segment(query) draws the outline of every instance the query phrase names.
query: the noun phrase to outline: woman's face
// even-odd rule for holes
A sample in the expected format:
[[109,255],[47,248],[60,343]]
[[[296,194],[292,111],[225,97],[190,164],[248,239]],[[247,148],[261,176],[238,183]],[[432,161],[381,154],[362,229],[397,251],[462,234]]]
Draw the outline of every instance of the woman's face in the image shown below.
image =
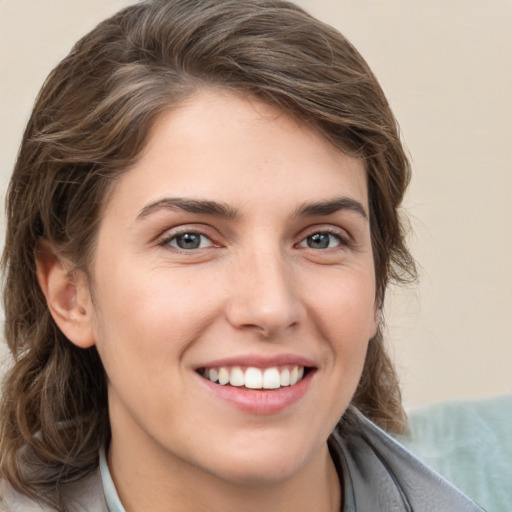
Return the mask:
[[119,179],[106,206],[100,226],[92,269],[92,325],[94,338],[108,377],[112,432],[111,463],[130,457],[138,464],[197,471],[232,482],[280,481],[300,471],[326,451],[326,439],[352,398],[361,373],[369,339],[376,333],[375,283],[369,224],[366,177],[363,163],[340,152],[322,136],[278,110],[252,98],[244,99],[226,92],[205,91],[158,119],[139,162]]

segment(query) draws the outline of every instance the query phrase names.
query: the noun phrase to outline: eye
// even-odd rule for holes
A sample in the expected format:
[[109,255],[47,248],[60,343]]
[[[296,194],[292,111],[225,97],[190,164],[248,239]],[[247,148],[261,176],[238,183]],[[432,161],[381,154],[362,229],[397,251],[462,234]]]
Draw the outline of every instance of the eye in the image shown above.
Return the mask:
[[305,239],[300,242],[299,246],[317,250],[328,249],[342,245],[343,240],[340,234],[324,231],[322,232],[317,232],[307,236]]
[[204,248],[213,246],[213,243],[209,237],[203,234],[195,232],[185,232],[176,234],[166,239],[163,243],[164,245],[168,245],[175,248],[186,251]]

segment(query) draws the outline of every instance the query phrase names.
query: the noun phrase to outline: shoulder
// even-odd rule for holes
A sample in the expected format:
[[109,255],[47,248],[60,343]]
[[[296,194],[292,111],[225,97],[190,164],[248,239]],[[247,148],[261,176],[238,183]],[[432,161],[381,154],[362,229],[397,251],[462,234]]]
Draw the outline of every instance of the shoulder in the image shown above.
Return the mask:
[[[75,482],[63,484],[62,491],[66,505],[70,512],[108,512],[101,483],[101,478],[97,469],[79,480]],[[47,505],[34,500],[18,492],[5,480],[0,480],[0,512],[55,512],[55,509]]]
[[400,444],[352,407],[348,415],[348,421],[340,422],[330,438],[330,448],[340,457],[344,475],[344,484],[346,498],[354,502],[353,510],[382,510],[426,512],[434,511],[439,512],[482,512],[481,508],[446,480],[421,462]]
[[38,503],[24,495],[18,492],[5,480],[1,478],[0,483],[0,512],[55,512],[47,506]]

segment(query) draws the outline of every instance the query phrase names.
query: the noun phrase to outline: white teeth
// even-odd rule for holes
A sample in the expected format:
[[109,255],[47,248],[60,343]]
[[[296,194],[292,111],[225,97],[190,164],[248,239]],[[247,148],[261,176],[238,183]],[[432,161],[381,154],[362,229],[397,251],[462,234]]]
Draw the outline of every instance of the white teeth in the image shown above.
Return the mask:
[[219,384],[224,385],[228,383],[230,379],[230,375],[226,367],[220,367],[218,371],[218,376]]
[[244,377],[244,373],[240,367],[235,366],[231,369],[231,373],[230,377],[229,382],[231,386],[235,386],[237,387],[244,386],[245,381]]
[[250,389],[279,389],[280,387],[293,386],[303,378],[304,374],[304,367],[300,366],[285,366],[281,368],[275,367],[271,367],[264,370],[254,367],[248,367],[245,371],[239,366],[228,367],[222,366],[222,367],[206,369],[202,375],[212,382],[217,382],[222,385],[230,385],[236,387],[240,387],[244,386]]
[[218,379],[218,372],[215,368],[211,368],[209,371],[208,376],[209,380],[213,381],[211,382],[216,382]]
[[253,367],[249,367],[245,372],[245,387],[252,389],[261,389],[263,382],[263,378],[261,370]]
[[283,386],[289,386],[290,384],[290,371],[288,368],[284,368],[281,372],[280,377],[280,385]]
[[279,372],[277,368],[269,368],[264,371],[263,376],[263,389],[275,389],[280,388],[281,384],[280,383],[280,376]]
[[290,385],[292,386],[296,384],[298,380],[298,369],[296,366],[291,370],[290,375]]

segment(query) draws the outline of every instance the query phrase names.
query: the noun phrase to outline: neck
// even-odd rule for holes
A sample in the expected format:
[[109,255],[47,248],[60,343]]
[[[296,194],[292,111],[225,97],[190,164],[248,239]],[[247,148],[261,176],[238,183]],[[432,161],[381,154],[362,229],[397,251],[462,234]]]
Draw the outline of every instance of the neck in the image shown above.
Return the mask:
[[289,477],[276,482],[237,482],[227,481],[181,461],[167,458],[146,451],[144,457],[132,457],[138,450],[118,450],[114,439],[108,457],[110,470],[120,498],[126,512],[142,512],[148,510],[155,512],[196,512],[201,509],[211,512],[260,512],[264,511],[295,512],[339,512],[342,497],[338,477],[326,444],[310,461]]

